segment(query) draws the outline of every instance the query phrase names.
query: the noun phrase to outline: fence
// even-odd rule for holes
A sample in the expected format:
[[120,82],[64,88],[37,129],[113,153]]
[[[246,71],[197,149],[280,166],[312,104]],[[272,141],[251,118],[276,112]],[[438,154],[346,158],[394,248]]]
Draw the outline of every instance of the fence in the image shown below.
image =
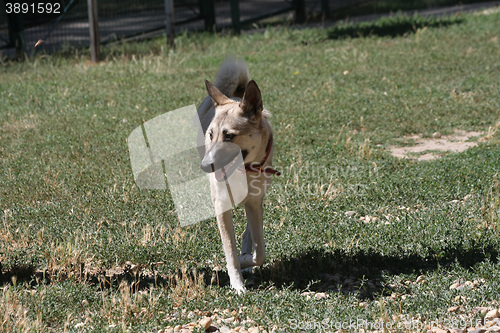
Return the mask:
[[[364,0],[218,0],[179,0],[174,2],[174,25],[176,31],[187,30],[209,30],[234,29],[237,33],[246,25],[263,19],[287,14],[294,17],[296,21],[303,22],[311,12],[322,12],[326,15],[330,10],[345,6],[350,6]],[[17,35],[12,33],[12,28],[7,22],[5,11],[0,11],[0,53],[5,56],[14,56],[16,52],[16,41],[20,46],[17,51],[31,55],[37,52],[49,52],[71,48],[88,47],[90,43],[87,0],[69,0],[64,3],[73,3],[73,7],[62,18],[58,23],[54,21],[27,29]],[[138,36],[149,37],[164,34],[166,24],[165,3],[170,2],[165,0],[124,0],[120,1],[106,0],[97,0],[97,9],[101,44]],[[34,46],[39,40],[44,40],[36,47]]]

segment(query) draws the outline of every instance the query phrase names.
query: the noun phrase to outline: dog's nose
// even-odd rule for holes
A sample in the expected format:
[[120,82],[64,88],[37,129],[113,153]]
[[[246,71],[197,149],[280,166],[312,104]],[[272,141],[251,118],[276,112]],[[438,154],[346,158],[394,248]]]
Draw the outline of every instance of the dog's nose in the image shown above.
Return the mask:
[[210,147],[205,154],[202,160],[201,164],[201,168],[204,172],[209,173],[214,172],[216,168],[215,166],[214,153]]
[[206,162],[204,158],[201,164],[201,168],[204,172],[209,173],[213,172],[215,171],[215,167],[213,163],[207,162]]
[[240,152],[240,148],[236,145],[232,143],[226,142],[224,143],[216,143],[207,149],[207,151],[204,156],[201,165],[201,169],[205,172],[210,173],[225,167],[232,162]]

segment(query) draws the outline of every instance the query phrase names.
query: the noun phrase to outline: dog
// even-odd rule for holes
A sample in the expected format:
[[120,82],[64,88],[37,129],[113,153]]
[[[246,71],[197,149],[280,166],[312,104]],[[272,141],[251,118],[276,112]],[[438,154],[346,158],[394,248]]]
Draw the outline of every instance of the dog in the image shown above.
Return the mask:
[[227,198],[227,189],[217,176],[217,170],[223,168],[241,152],[246,172],[248,193],[243,202],[247,219],[247,227],[242,236],[241,252],[238,256],[231,209],[217,215],[217,221],[227,265],[231,286],[239,293],[245,292],[244,282],[241,270],[254,266],[261,266],[265,262],[266,256],[263,229],[263,198],[270,184],[273,175],[279,175],[279,172],[272,168],[273,142],[272,128],[269,121],[270,113],[264,109],[261,92],[255,81],[251,80],[246,63],[232,59],[225,59],[216,76],[215,84],[205,81],[208,94],[197,110],[203,133],[204,149],[201,167],[209,176],[213,203],[216,208]]

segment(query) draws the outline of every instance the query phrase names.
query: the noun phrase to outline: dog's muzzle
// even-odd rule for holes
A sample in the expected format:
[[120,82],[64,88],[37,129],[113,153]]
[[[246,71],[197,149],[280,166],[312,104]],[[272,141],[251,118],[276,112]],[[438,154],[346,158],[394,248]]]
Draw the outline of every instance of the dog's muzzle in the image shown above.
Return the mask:
[[244,168],[243,160],[240,147],[233,143],[226,142],[222,143],[214,143],[210,146],[208,148],[201,163],[201,168],[204,172],[209,173],[215,172],[216,179],[219,181],[223,181],[229,177],[240,167]]

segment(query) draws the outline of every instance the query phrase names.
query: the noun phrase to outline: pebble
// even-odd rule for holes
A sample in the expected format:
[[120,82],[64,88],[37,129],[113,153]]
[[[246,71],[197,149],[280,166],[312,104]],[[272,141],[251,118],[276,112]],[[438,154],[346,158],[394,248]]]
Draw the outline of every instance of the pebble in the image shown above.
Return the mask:
[[417,277],[416,281],[417,285],[419,283],[424,283],[425,281],[425,275],[421,275]]
[[222,333],[228,333],[232,330],[230,328],[226,326],[221,326],[223,327],[220,327],[219,331]]
[[453,328],[455,329],[452,329],[451,328],[450,333],[466,333],[466,330],[462,329],[461,329]]
[[434,139],[438,139],[442,137],[442,134],[439,132],[434,132],[432,135]]
[[330,296],[329,295],[323,292],[315,294],[315,299],[326,299]]
[[471,331],[468,332],[470,333],[485,333],[486,331],[486,329],[481,328],[477,328]]
[[447,332],[449,331],[445,330],[438,328],[433,328],[431,332],[436,333],[449,333]]
[[199,323],[206,331],[211,325],[212,323],[212,318],[210,317],[206,317],[202,319],[201,319]]
[[485,320],[491,320],[495,318],[500,318],[500,314],[498,309],[494,309],[486,313],[485,318]]
[[345,214],[346,216],[351,217],[355,215],[357,213],[354,211],[346,211]]
[[484,317],[487,314],[490,309],[487,307],[475,307],[472,309],[474,312],[478,312],[481,313]]
[[455,281],[449,288],[451,290],[455,289],[456,290],[461,290],[465,288],[466,287],[473,289],[476,287],[477,287],[478,283],[475,283],[471,281],[469,281],[461,282],[463,281],[459,279]]

